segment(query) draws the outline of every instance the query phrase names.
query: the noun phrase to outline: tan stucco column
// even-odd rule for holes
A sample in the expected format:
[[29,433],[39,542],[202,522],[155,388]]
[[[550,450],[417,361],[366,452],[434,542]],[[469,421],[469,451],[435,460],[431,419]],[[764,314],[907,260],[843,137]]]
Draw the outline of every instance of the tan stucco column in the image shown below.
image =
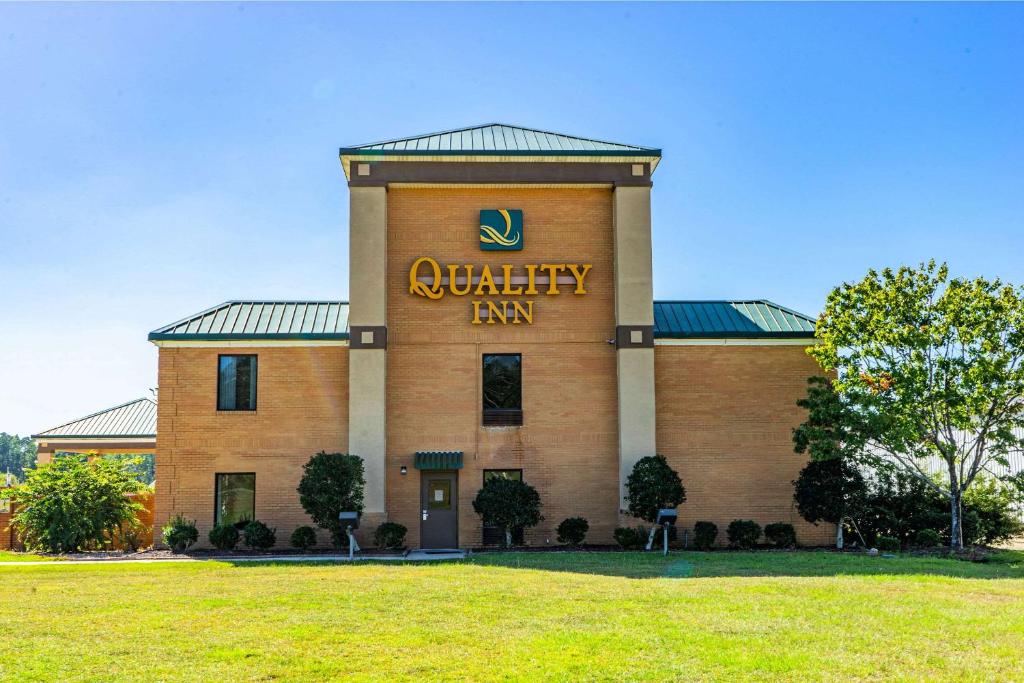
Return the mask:
[[365,469],[365,512],[369,514],[385,513],[386,407],[387,332],[386,326],[386,187],[350,187],[350,244],[349,323],[350,337],[349,360],[349,452],[363,458]]
[[615,265],[615,295],[619,436],[619,475],[620,491],[619,510],[624,508],[625,483],[637,460],[656,453],[653,327],[653,302],[650,186],[618,186],[613,192],[613,206]]

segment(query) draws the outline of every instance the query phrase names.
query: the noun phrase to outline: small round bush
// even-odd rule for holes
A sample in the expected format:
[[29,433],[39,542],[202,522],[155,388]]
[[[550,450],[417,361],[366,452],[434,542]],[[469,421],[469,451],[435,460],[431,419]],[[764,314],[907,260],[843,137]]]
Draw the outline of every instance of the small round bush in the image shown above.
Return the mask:
[[766,525],[764,529],[765,538],[776,547],[781,548],[791,548],[795,547],[797,543],[795,530],[792,524],[786,523],[778,522]]
[[876,541],[877,548],[881,551],[890,552],[899,552],[901,549],[901,544],[899,539],[894,537],[889,536],[879,535]]
[[938,531],[926,528],[918,531],[915,537],[915,545],[922,548],[932,548],[942,545],[942,540]]
[[276,529],[270,528],[262,522],[257,520],[249,523],[244,530],[244,543],[248,548],[264,550],[274,546],[276,542]]
[[302,526],[295,529],[292,534],[290,540],[292,546],[297,549],[302,550],[307,550],[315,546],[317,542],[315,530],[309,526]]
[[377,527],[374,534],[374,542],[377,547],[383,549],[399,549],[404,547],[405,539],[407,532],[407,527],[401,524],[393,522],[385,522]]
[[697,549],[705,551],[710,549],[714,546],[718,531],[717,525],[709,521],[697,521],[694,525],[694,544]]
[[221,524],[213,527],[210,531],[208,537],[211,545],[220,550],[233,550],[236,546],[239,540],[240,536],[238,529],[233,525],[229,524]]
[[731,521],[727,528],[727,535],[730,545],[739,549],[751,549],[756,545],[761,535],[761,527],[755,522],[751,520],[738,520]]
[[198,541],[198,531],[196,527],[195,521],[189,521],[179,514],[172,519],[162,530],[162,537],[164,542],[173,552],[178,553],[183,552],[193,545]]
[[585,518],[579,517],[572,517],[564,520],[557,526],[557,538],[558,542],[572,546],[578,546],[582,544],[589,529],[589,523]]
[[619,527],[614,532],[614,537],[617,543],[623,548],[628,550],[644,548],[647,540],[648,532],[646,528],[640,526],[635,528],[625,527]]

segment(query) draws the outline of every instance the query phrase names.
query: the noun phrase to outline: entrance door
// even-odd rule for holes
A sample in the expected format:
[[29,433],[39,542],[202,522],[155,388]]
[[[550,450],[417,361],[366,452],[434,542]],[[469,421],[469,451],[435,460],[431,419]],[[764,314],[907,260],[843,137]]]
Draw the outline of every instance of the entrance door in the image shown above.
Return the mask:
[[458,532],[457,493],[458,477],[457,472],[444,472],[422,471],[421,476],[421,547],[425,549],[458,548]]

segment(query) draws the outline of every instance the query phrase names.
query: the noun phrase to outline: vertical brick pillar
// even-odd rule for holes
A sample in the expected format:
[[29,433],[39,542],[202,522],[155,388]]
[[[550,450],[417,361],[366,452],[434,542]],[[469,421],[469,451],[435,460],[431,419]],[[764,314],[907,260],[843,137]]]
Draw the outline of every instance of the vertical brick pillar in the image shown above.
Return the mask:
[[374,526],[383,520],[386,509],[385,493],[387,332],[386,327],[386,220],[387,210],[386,187],[350,187],[350,246],[349,327],[350,337],[349,360],[349,452],[363,458],[365,467],[365,509],[368,524]]
[[656,454],[653,325],[653,303],[650,186],[616,186],[613,196],[616,339],[617,357],[619,449],[619,510],[624,508],[625,483],[635,464],[641,458]]

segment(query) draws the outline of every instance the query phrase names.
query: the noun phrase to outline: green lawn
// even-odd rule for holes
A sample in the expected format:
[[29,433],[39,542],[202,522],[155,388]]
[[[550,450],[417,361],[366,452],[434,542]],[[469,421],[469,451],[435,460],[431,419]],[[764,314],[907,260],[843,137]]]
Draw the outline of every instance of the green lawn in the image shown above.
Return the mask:
[[717,553],[632,554],[485,554],[468,561],[439,564],[232,564],[224,562],[0,567],[4,596],[0,611],[0,680],[453,680],[849,680],[853,679],[1024,680],[1024,553],[1005,552],[986,564],[904,558],[887,559],[822,553]]
[[41,556],[30,553],[20,552],[0,551],[0,562],[10,562],[49,561],[54,560],[57,558],[46,556]]

